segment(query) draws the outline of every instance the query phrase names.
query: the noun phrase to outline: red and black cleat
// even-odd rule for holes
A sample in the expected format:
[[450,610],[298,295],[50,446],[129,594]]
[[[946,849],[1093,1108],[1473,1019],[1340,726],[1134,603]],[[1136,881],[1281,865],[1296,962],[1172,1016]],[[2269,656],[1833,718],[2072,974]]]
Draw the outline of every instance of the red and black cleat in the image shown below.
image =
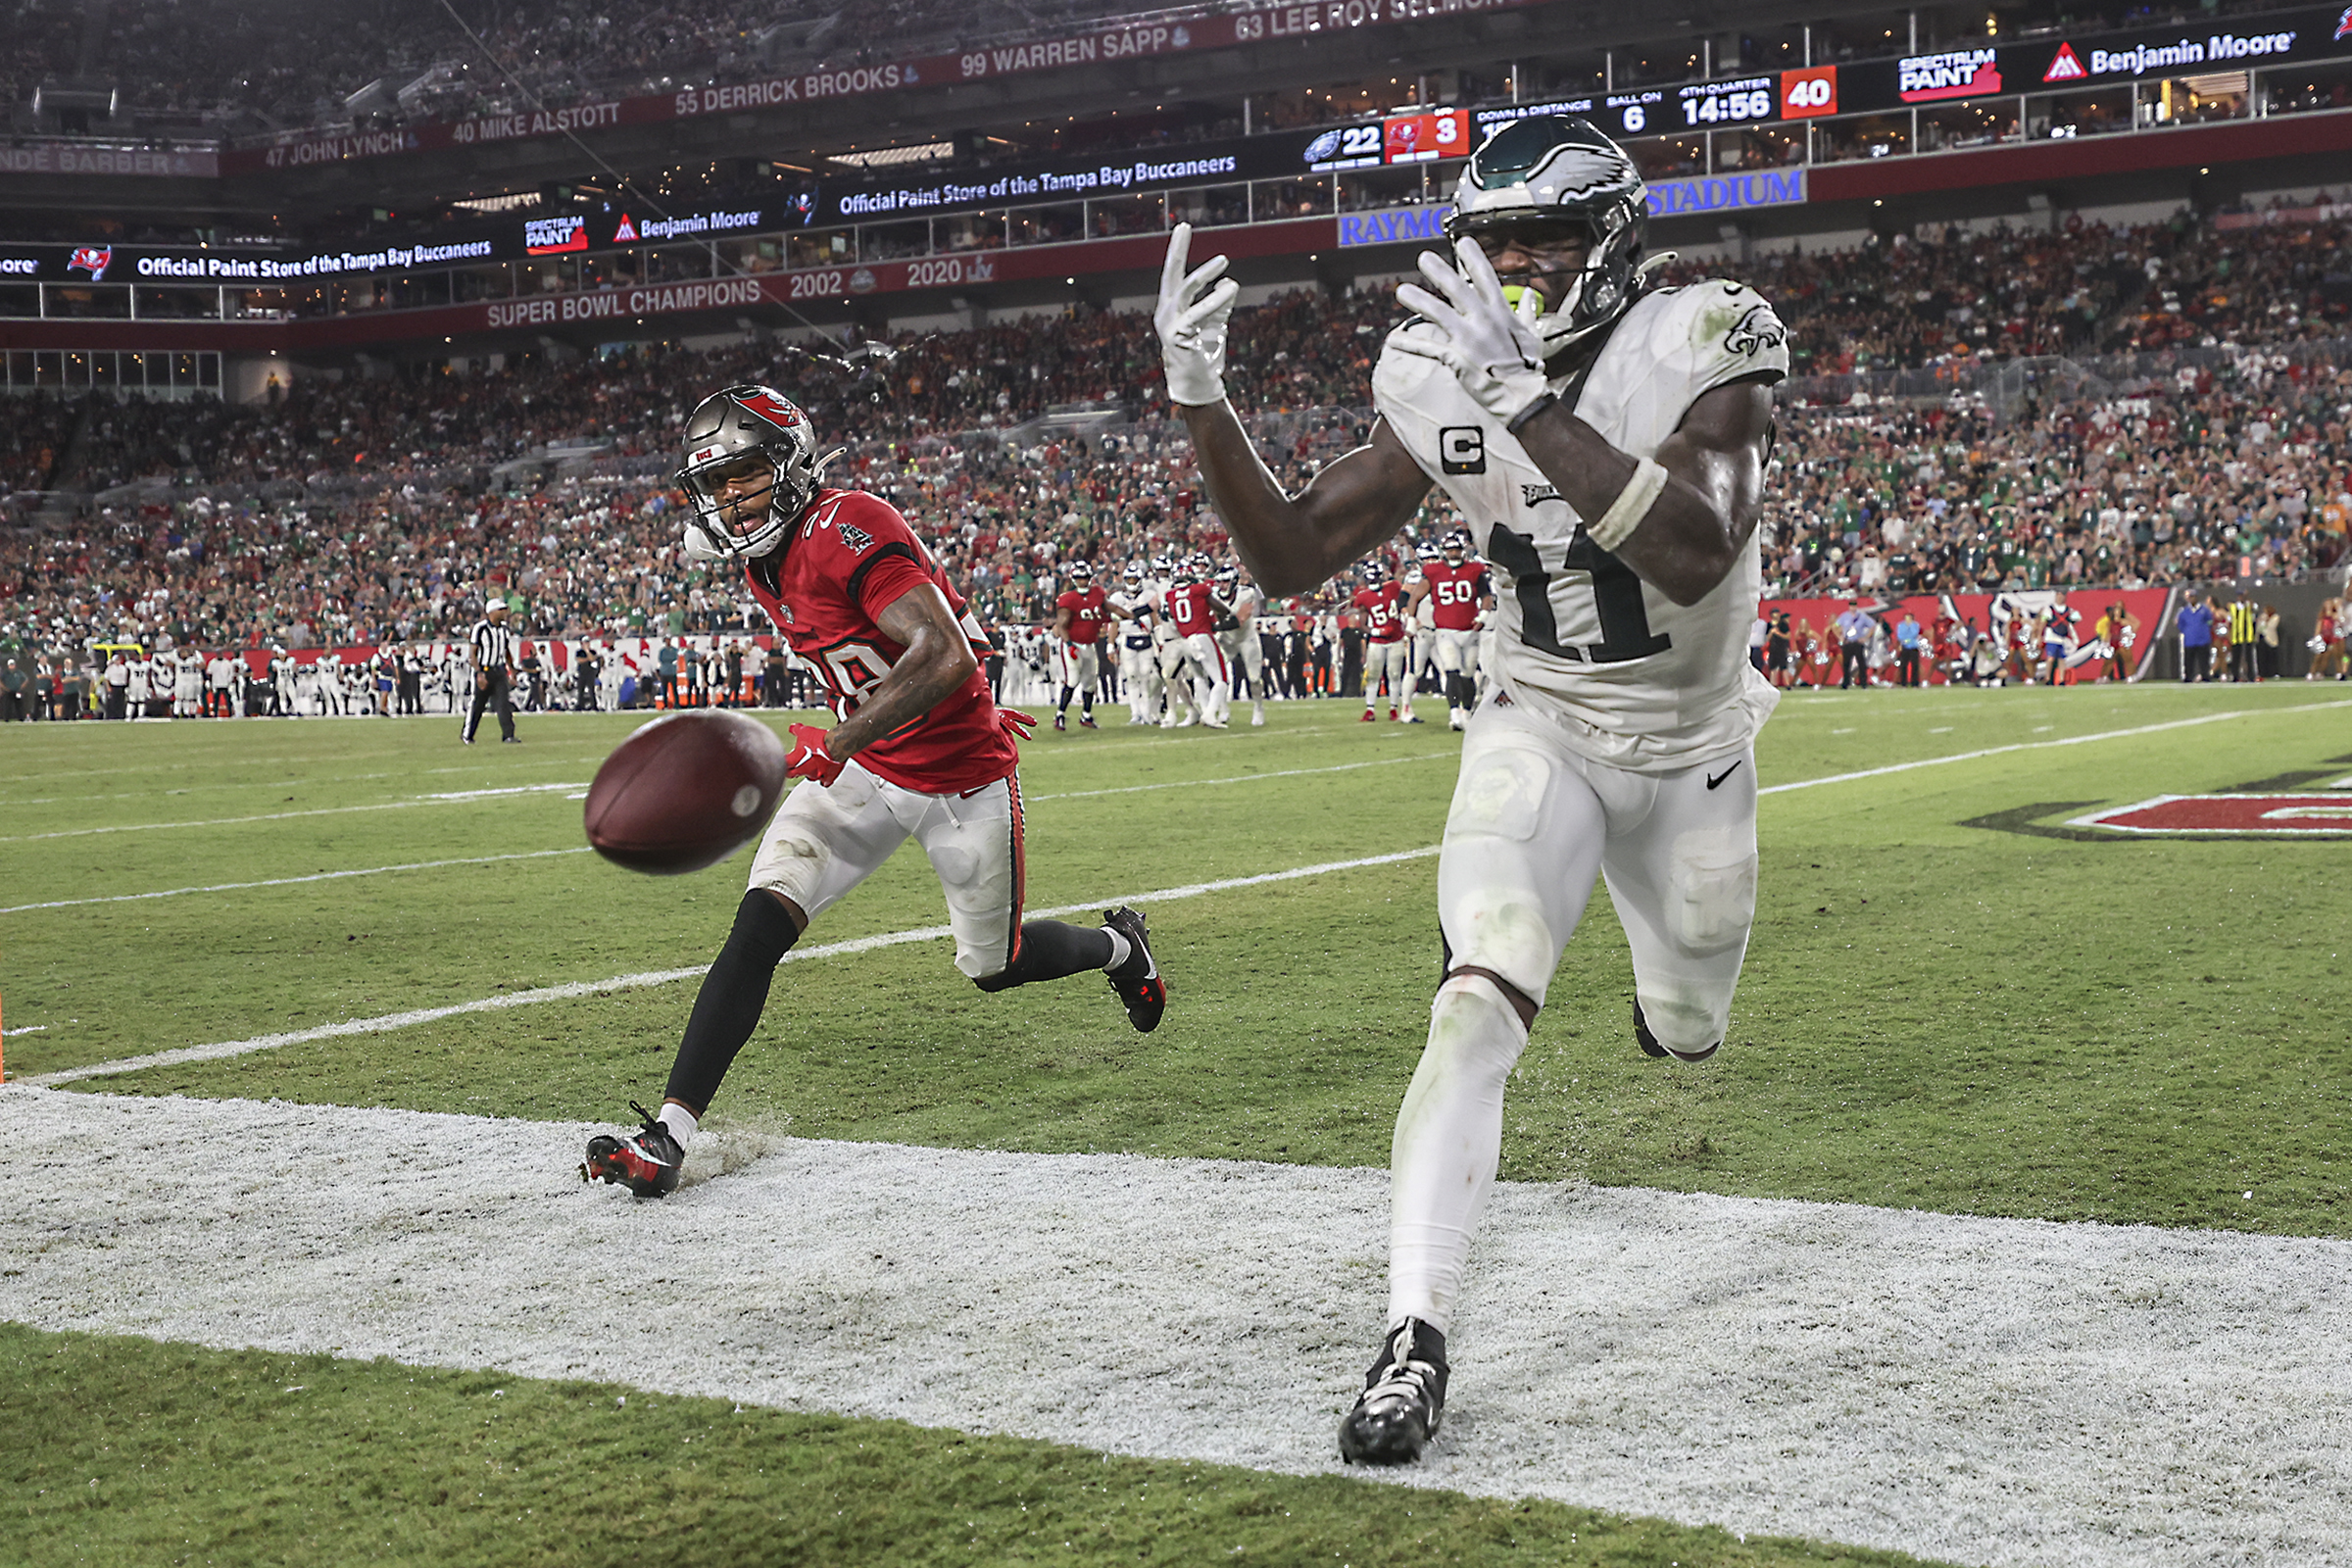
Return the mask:
[[1103,923],[1126,939],[1132,949],[1126,961],[1107,971],[1108,980],[1121,999],[1134,1029],[1149,1033],[1157,1027],[1166,1005],[1166,987],[1150,951],[1143,914],[1127,906],[1104,912]]
[[643,1124],[637,1132],[617,1135],[604,1133],[591,1138],[580,1173],[583,1181],[601,1180],[625,1186],[639,1198],[660,1198],[677,1189],[684,1152],[667,1128],[641,1104],[630,1102]]

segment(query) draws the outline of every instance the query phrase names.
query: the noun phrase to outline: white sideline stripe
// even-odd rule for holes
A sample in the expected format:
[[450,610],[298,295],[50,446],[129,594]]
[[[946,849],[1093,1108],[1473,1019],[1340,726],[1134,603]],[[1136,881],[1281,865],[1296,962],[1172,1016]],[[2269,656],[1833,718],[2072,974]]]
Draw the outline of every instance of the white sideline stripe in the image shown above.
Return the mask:
[[1759,797],[1828,784],[1843,783],[2010,754],[2135,737],[2235,719],[2333,710],[2352,707],[2352,699],[2265,710],[2240,710],[2147,725],[2038,742],[2019,743],[1765,787],[1758,791]]
[[[434,1007],[416,1009],[242,1040],[179,1049],[35,1075],[10,1078],[7,1085],[41,1088],[151,1068],[232,1057],[328,1038],[387,1032],[455,1016],[572,999],[603,992],[656,986],[704,975],[709,966],[641,972],[591,982],[573,982]],[[1118,906],[1171,902],[1209,894],[1429,858],[1440,853],[1437,845],[1408,851],[1094,900],[1069,906],[1024,910],[1025,915],[1051,918]],[[943,924],[860,937],[788,952],[785,961],[845,956],[952,936],[952,928]]]
[[[25,1092],[10,1102],[12,1194],[0,1210],[1,1315],[32,1327],[614,1384],[654,1393],[998,1433],[1124,1454],[1335,1474],[1334,1433],[1382,1323],[1386,1172],[1122,1155],[1042,1155],[806,1141],[707,1126],[676,1195],[653,1204],[573,1175],[591,1125],[290,1103]],[[2141,1568],[2154,1562],[2299,1567],[2352,1562],[2352,1242],[2009,1220],[1697,1194],[1497,1182],[1451,1336],[1453,1376],[1445,1432],[1421,1466],[1382,1481],[1590,1507],[2010,1568]]]
[[573,848],[445,859],[325,872],[282,878],[180,888],[129,894],[54,901],[0,907],[0,914],[93,905],[149,900],[190,895],[277,887],[434,868],[575,855],[589,853],[587,845]]

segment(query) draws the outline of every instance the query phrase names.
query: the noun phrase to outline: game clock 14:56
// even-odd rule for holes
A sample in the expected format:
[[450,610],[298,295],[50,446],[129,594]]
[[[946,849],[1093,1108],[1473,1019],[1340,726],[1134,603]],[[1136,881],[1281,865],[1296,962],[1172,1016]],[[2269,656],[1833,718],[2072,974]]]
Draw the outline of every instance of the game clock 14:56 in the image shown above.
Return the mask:
[[1763,122],[1776,118],[1778,111],[1774,78],[1767,76],[1689,85],[1677,91],[1683,129],[1715,128],[1731,124]]

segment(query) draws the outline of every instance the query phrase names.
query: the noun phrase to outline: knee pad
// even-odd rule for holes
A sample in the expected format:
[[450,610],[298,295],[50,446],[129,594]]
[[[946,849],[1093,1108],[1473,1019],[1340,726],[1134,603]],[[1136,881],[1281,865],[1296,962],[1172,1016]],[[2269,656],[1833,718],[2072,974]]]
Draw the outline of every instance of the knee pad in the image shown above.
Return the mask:
[[1484,974],[1457,973],[1446,978],[1432,1001],[1429,1051],[1445,1071],[1499,1086],[1513,1068],[1530,1036],[1506,993]]
[[1758,856],[1753,846],[1730,829],[1710,829],[1685,834],[1675,842],[1670,868],[1667,912],[1671,938],[1692,956],[1708,956],[1745,943],[1752,925],[1757,890]]

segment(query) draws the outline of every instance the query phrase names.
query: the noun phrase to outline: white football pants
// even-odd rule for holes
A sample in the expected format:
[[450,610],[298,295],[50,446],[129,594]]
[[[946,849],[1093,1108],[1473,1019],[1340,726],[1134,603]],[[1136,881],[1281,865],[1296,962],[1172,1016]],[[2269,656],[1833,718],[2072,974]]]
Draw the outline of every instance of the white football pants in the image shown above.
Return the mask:
[[1216,640],[1226,659],[1229,679],[1233,689],[1238,689],[1243,680],[1247,680],[1251,701],[1261,709],[1266,696],[1263,646],[1256,631],[1250,627],[1238,631],[1218,634]]
[[811,922],[873,872],[910,836],[919,843],[940,879],[956,943],[956,968],[975,981],[1002,972],[1012,960],[1024,895],[1023,818],[1017,778],[1008,777],[966,795],[933,795],[910,790],[881,779],[852,760],[831,787],[805,779],[788,795],[766,829],[750,870],[749,887],[770,889],[792,900]]
[[1195,706],[1200,710],[1202,723],[1221,726],[1228,722],[1231,691],[1231,668],[1214,633],[1197,633],[1183,637],[1181,645],[1186,662],[1191,666]]
[[1362,686],[1368,710],[1376,707],[1381,681],[1385,676],[1389,686],[1389,705],[1393,710],[1399,710],[1409,717],[1411,710],[1411,692],[1406,670],[1409,660],[1409,644],[1403,639],[1387,642],[1368,642],[1364,645]]
[[1652,1035],[1673,1051],[1699,1054],[1723,1039],[1754,911],[1756,885],[1756,789],[1751,748],[1671,774],[1638,774],[1606,766],[1570,752],[1560,732],[1517,708],[1489,704],[1470,718],[1439,867],[1439,906],[1451,973],[1434,1002],[1428,1042],[1398,1116],[1392,1149],[1391,1325],[1414,1315],[1445,1332],[1449,1327],[1474,1228],[1497,1167],[1504,1085],[1526,1042],[1526,1031],[1500,989],[1464,969],[1490,970],[1540,1004],[1597,877],[1604,877],[1631,949],[1637,996]]
[[1131,713],[1131,723],[1155,723],[1166,686],[1155,649],[1149,645],[1139,648],[1123,643],[1118,654],[1122,680]]

